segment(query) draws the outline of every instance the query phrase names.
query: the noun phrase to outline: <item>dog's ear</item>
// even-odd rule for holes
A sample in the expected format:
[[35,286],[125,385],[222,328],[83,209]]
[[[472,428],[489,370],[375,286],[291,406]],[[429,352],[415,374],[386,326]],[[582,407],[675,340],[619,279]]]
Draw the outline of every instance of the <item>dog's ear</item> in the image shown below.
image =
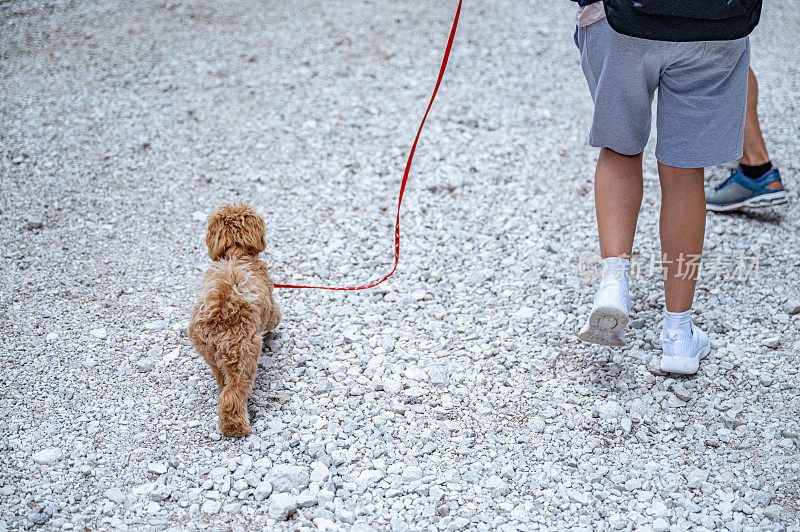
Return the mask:
[[249,251],[255,254],[263,252],[266,247],[265,238],[265,223],[261,217],[250,207],[243,206],[248,210],[243,212],[242,232],[237,235],[237,240],[241,239],[238,243]]
[[220,209],[210,216],[208,221],[207,228],[206,241],[209,256],[212,261],[216,261],[232,243],[227,234],[225,218]]
[[252,207],[242,204],[228,204],[222,206],[209,217],[207,229],[206,242],[211,260],[217,260],[230,247],[236,245],[254,255],[263,251],[266,246],[264,237],[265,229],[265,223]]

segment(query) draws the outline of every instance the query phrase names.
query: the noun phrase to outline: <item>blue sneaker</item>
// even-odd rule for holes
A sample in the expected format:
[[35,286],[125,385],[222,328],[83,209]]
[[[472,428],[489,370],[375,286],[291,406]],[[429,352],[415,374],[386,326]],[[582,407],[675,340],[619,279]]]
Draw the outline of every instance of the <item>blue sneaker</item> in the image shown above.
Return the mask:
[[735,210],[745,207],[764,207],[782,204],[788,201],[778,170],[773,168],[767,172],[759,179],[751,179],[745,176],[740,165],[724,182],[705,194],[707,210],[719,212]]

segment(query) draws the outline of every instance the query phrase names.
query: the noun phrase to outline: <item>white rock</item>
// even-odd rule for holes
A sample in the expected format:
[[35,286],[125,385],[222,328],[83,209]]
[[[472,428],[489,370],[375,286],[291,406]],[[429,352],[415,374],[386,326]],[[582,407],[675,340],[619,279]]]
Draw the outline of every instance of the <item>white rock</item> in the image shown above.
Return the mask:
[[787,314],[792,315],[800,314],[800,299],[791,299],[786,302],[784,306],[784,310]]
[[316,461],[311,464],[310,481],[318,484],[322,484],[330,480],[330,472],[327,467],[323,463]]
[[617,514],[613,514],[608,517],[608,523],[613,529],[620,530],[626,527],[627,524],[625,520],[621,515]]
[[59,448],[53,447],[39,451],[33,455],[33,461],[38,464],[43,465],[51,465],[61,460],[63,456],[63,452]]
[[414,365],[411,365],[406,368],[405,373],[406,377],[415,381],[419,381],[428,382],[428,375],[426,371],[419,367]]
[[271,518],[280,521],[287,520],[297,509],[297,502],[294,497],[287,493],[275,493],[270,497],[270,501],[268,513]]
[[599,413],[601,419],[607,420],[614,419],[620,419],[624,416],[625,412],[621,405],[615,401],[611,400],[605,402],[600,405],[598,409]]
[[369,469],[361,472],[358,477],[356,482],[360,485],[368,486],[372,486],[376,484],[382,480],[385,476],[383,472],[379,470],[373,469]]
[[148,471],[160,475],[167,473],[168,468],[167,464],[162,462],[149,462],[148,465]]
[[262,481],[255,487],[253,495],[256,500],[260,502],[264,499],[269,497],[273,490],[271,483],[267,481]]
[[411,295],[412,298],[418,301],[428,300],[432,299],[432,295],[427,292],[426,290],[422,289],[417,289],[412,292]]
[[545,431],[546,425],[545,421],[539,416],[535,416],[528,421],[528,428],[532,431],[536,433],[542,433]]
[[396,395],[400,393],[403,389],[403,385],[399,379],[390,378],[383,381],[383,388],[386,393],[390,395]]
[[404,468],[402,472],[402,477],[403,481],[408,482],[418,480],[423,477],[423,471],[419,466],[413,465]]
[[513,315],[514,319],[519,320],[529,320],[533,318],[536,313],[534,308],[530,307],[521,307]]
[[103,339],[107,337],[107,330],[104,328],[95,328],[90,331],[90,334],[95,337],[101,339]]
[[766,518],[772,521],[780,521],[780,516],[783,510],[782,506],[778,505],[770,505],[764,510],[764,514]]
[[207,215],[201,211],[194,211],[191,216],[194,221],[206,221],[207,219]]
[[180,353],[180,347],[177,347],[171,351],[163,356],[162,360],[166,363],[169,363],[177,359]]
[[163,320],[157,320],[146,322],[143,327],[148,330],[166,330],[169,326],[169,321],[161,319]]
[[201,510],[204,514],[213,515],[217,514],[220,510],[222,505],[220,501],[214,500],[206,500],[202,505]]
[[574,501],[579,503],[583,505],[587,505],[592,501],[591,497],[588,493],[572,490],[568,493],[570,498]]
[[693,394],[684,388],[684,386],[679,382],[675,382],[671,387],[672,392],[674,393],[677,398],[683,401],[688,402],[693,398]]
[[215,484],[221,483],[229,473],[228,468],[219,466],[214,468],[209,472],[209,476]]
[[670,525],[663,517],[659,517],[654,520],[653,525],[653,532],[668,532],[670,529]]
[[486,488],[492,491],[497,495],[502,497],[507,495],[510,491],[510,485],[506,482],[500,477],[496,475],[492,475],[487,481],[486,484]]
[[442,387],[450,385],[450,377],[448,372],[446,368],[441,366],[436,366],[428,369],[428,374],[431,385],[437,387]]
[[312,493],[310,489],[306,489],[299,494],[297,498],[297,504],[298,508],[305,508],[313,506],[317,504],[317,497],[316,493]]
[[106,498],[117,504],[123,504],[126,500],[126,496],[120,488],[110,488],[106,490],[104,494]]
[[277,465],[272,468],[268,475],[268,480],[271,484],[274,492],[289,492],[293,489],[300,491],[306,488],[309,482],[309,473],[308,468],[302,466],[286,465]]

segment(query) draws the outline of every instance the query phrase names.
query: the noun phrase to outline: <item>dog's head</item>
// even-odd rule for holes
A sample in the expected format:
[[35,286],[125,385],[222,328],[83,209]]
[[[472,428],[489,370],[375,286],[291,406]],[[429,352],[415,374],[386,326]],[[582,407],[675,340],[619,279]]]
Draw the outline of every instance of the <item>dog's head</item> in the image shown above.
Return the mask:
[[252,207],[244,204],[226,204],[215,211],[208,220],[206,240],[210,259],[215,261],[224,254],[229,248],[236,246],[245,252],[254,256],[263,251],[266,246],[264,237],[265,229],[265,223]]

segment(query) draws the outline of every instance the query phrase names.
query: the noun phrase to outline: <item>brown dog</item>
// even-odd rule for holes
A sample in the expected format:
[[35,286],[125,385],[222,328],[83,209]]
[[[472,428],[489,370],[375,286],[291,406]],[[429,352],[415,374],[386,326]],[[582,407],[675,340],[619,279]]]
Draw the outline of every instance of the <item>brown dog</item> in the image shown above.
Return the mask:
[[274,286],[265,264],[257,257],[265,248],[265,222],[249,205],[228,204],[219,208],[208,220],[206,240],[209,256],[214,262],[206,274],[191,316],[189,335],[195,347],[211,368],[221,391],[218,400],[219,427],[224,435],[245,436],[250,432],[247,399],[252,390],[257,364],[262,347],[261,332],[273,330],[280,321],[280,311],[272,295]]

